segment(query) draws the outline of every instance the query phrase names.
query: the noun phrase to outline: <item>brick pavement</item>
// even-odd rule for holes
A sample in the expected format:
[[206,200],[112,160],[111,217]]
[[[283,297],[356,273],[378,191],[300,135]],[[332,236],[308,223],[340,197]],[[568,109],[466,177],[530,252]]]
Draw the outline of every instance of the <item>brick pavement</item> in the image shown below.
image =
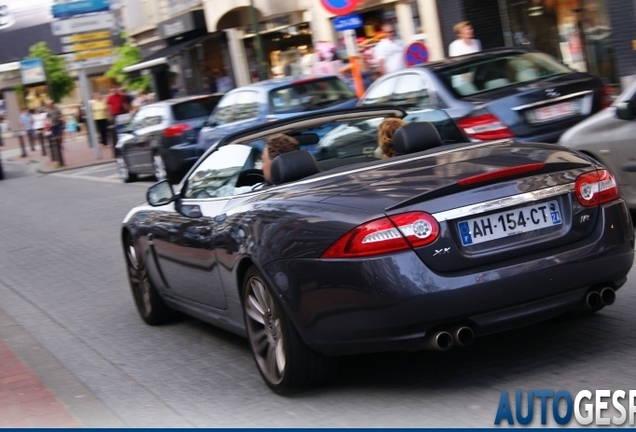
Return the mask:
[[[6,341],[0,338],[0,428],[15,427],[79,427],[83,426],[42,382],[29,366],[15,353]],[[18,137],[4,134],[0,151],[2,162],[7,162],[28,164],[37,163],[39,173],[48,173],[73,168],[111,162],[115,159],[112,147],[99,147],[99,153],[89,146],[86,133],[64,141],[62,152],[63,166],[51,158],[50,148],[46,146],[44,156],[39,141],[34,152],[26,139],[24,156]]]
[[28,142],[25,138],[25,155],[22,154],[19,138],[10,134],[3,134],[3,144],[0,148],[1,157],[3,162],[25,163],[23,164],[38,163],[38,172],[47,173],[84,166],[110,162],[114,161],[114,152],[112,146],[98,146],[98,153],[88,144],[88,138],[86,134],[80,134],[74,137],[67,137],[63,143],[62,158],[64,165],[61,165],[52,159],[50,149],[48,144],[45,139],[45,149],[46,155],[43,155],[40,143],[36,139],[36,151],[31,150]]

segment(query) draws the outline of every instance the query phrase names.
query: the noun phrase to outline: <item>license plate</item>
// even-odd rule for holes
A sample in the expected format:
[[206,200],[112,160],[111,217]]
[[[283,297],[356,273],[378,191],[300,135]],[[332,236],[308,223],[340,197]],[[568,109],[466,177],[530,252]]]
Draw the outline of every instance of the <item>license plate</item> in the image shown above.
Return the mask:
[[529,121],[532,123],[544,122],[566,117],[579,114],[580,113],[581,103],[577,99],[576,101],[569,101],[548,106],[535,109],[529,117]]
[[553,200],[534,205],[462,221],[457,224],[461,238],[462,244],[465,246],[478,244],[506,237],[562,224],[561,212],[557,201]]

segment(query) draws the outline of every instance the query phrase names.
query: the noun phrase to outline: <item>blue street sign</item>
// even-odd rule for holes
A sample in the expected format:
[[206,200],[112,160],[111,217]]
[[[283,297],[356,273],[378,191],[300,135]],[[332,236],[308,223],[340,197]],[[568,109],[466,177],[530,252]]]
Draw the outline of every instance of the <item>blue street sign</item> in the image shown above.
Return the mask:
[[405,61],[408,66],[412,66],[424,63],[427,63],[429,55],[426,46],[421,42],[414,42],[408,46],[405,53]]
[[336,31],[340,31],[351,30],[358,28],[363,27],[363,21],[361,16],[357,14],[352,14],[344,16],[340,16],[333,19],[333,24]]
[[82,14],[109,11],[109,0],[78,0],[69,2],[52,4],[52,14],[54,18],[67,18]]

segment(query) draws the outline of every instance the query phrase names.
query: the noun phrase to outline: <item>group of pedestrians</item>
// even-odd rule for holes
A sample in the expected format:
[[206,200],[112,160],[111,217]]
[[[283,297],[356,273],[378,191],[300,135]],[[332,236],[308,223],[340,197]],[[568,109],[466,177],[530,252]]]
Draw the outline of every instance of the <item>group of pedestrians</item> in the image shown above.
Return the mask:
[[42,152],[45,153],[45,149],[46,141],[61,148],[63,139],[65,133],[73,134],[76,133],[79,127],[77,120],[74,115],[70,114],[65,116],[53,100],[47,102],[47,106],[36,109],[23,108],[19,120],[23,134],[27,139],[31,151],[35,151],[38,140],[42,148]]
[[122,124],[127,122],[127,120],[122,120],[122,116],[126,116],[137,109],[150,101],[142,91],[135,97],[124,92],[121,88],[115,86],[110,88],[108,96],[105,98],[101,92],[94,92],[93,98],[90,102],[90,108],[94,123],[98,133],[100,143],[104,146],[108,146],[108,140],[109,128],[112,124],[113,132],[113,147],[116,143],[117,125]]

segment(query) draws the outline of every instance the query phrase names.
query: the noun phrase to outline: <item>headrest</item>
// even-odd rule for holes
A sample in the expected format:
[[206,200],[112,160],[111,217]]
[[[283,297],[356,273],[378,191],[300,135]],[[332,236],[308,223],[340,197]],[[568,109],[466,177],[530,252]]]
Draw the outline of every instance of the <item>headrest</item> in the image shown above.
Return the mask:
[[393,145],[396,155],[402,155],[422,151],[442,145],[442,140],[436,128],[430,122],[414,122],[404,125],[396,130],[393,137]]
[[314,157],[310,152],[303,150],[299,150],[281,154],[272,160],[271,171],[271,182],[276,185],[298,180],[320,172],[319,168]]

